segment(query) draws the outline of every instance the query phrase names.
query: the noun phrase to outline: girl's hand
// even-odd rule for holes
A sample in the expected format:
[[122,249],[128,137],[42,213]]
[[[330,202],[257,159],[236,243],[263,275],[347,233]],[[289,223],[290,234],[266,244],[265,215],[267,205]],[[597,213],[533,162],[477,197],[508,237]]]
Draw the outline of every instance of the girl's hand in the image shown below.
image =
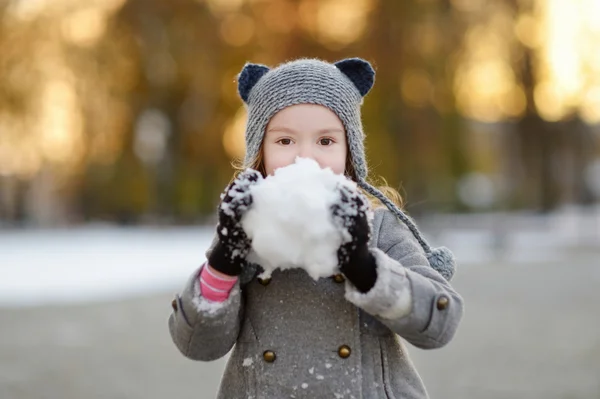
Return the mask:
[[340,201],[331,207],[334,223],[347,230],[351,238],[349,242],[342,244],[338,250],[338,260],[340,270],[357,289],[362,292],[367,292],[373,287],[377,278],[376,261],[369,249],[369,241],[371,234],[371,230],[367,215],[370,210],[368,199],[360,192],[344,186],[339,187]]
[[220,272],[232,276],[241,274],[244,261],[250,249],[250,242],[240,224],[242,218],[252,204],[252,197],[250,193],[251,186],[262,180],[262,175],[257,171],[248,169],[238,175],[234,181],[229,185],[221,196],[221,202],[218,209],[218,224],[217,229],[218,241],[211,253],[208,260],[210,266]]

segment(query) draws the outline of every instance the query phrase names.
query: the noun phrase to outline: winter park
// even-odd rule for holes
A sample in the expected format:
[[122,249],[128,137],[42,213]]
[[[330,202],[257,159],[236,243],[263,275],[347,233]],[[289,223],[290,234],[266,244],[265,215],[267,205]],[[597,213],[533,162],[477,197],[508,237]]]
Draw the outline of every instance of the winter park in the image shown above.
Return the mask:
[[0,399],[228,398],[600,399],[600,142],[600,4],[595,0],[527,0],[487,2],[479,0],[322,0],[93,0],[7,0],[0,5]]

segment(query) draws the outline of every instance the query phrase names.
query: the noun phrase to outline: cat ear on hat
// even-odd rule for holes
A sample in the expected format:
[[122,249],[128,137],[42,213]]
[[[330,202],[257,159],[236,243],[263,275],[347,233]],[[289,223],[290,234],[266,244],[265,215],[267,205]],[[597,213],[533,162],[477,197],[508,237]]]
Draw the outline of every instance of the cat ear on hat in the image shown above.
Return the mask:
[[247,103],[251,89],[253,88],[263,75],[265,75],[270,69],[266,66],[258,64],[247,63],[244,67],[240,73],[238,77],[238,92],[243,101]]
[[367,61],[360,58],[348,58],[334,63],[334,65],[352,81],[363,97],[368,93],[373,86],[375,78],[375,72],[370,63]]

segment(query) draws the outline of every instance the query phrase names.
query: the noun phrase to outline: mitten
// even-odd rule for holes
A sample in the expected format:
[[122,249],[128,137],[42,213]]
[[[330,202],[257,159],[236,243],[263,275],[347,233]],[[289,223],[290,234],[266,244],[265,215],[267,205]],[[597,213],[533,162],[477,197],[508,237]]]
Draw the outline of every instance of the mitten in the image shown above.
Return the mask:
[[263,178],[258,171],[248,169],[236,177],[234,181],[229,185],[221,196],[221,202],[218,209],[218,219],[217,232],[218,240],[208,258],[209,265],[216,270],[228,275],[237,276],[241,274],[245,259],[250,249],[251,243],[240,224],[241,219],[252,204],[252,197],[250,193],[251,186]]
[[375,284],[377,277],[376,261],[369,249],[369,242],[371,230],[368,218],[369,206],[368,199],[358,191],[345,186],[339,186],[340,200],[331,206],[334,223],[348,232],[350,240],[340,246],[337,253],[339,269],[352,284],[361,292],[368,292]]

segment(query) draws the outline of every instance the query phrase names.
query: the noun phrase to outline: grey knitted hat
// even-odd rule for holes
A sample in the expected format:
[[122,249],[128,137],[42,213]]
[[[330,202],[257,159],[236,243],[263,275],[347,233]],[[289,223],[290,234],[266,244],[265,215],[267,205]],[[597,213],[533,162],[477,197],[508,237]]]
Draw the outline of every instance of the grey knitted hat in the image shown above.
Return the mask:
[[344,124],[352,164],[356,173],[357,184],[366,191],[377,198],[410,229],[423,248],[428,258],[430,265],[448,280],[452,278],[455,268],[455,261],[452,253],[445,247],[431,248],[421,234],[414,222],[380,191],[366,182],[368,170],[364,150],[364,135],[362,127],[360,108],[364,97],[374,85],[375,71],[367,61],[357,58],[350,58],[332,64],[317,59],[301,59],[282,64],[272,70],[267,66],[249,63],[245,65],[238,77],[238,91],[248,110],[248,118],[245,135],[246,143],[245,167],[250,167],[260,151],[266,128],[271,118],[279,111],[289,106],[299,104],[313,104],[325,106],[336,114]]

